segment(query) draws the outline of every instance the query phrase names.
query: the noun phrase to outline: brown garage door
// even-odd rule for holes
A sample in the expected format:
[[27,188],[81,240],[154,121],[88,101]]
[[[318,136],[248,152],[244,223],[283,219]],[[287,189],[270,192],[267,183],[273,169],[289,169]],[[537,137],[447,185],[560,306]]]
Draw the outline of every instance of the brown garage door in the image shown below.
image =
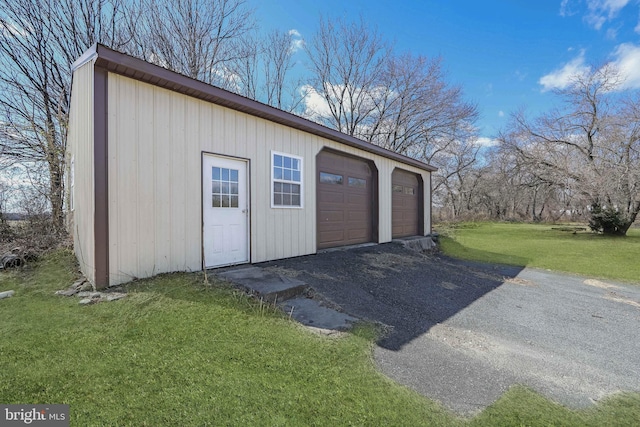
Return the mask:
[[422,215],[421,204],[422,199],[420,181],[416,174],[405,171],[399,169],[395,169],[392,174],[392,234],[394,238],[419,235],[421,230],[420,223]]
[[337,153],[324,150],[317,155],[317,203],[318,225],[318,249],[370,242],[373,240],[373,203],[374,173],[367,161]]

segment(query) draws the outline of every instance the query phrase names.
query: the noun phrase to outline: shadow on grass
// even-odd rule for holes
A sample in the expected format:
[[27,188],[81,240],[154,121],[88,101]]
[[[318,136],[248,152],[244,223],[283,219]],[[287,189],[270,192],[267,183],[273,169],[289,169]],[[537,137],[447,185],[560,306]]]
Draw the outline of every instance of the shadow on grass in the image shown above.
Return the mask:
[[275,269],[281,273],[293,275],[307,283],[323,296],[339,306],[348,313],[362,319],[380,323],[389,327],[389,333],[378,341],[378,345],[391,350],[398,350],[417,337],[427,332],[433,326],[444,321],[462,310],[484,295],[502,285],[505,279],[516,277],[523,268],[519,267],[464,261],[440,255],[427,256],[405,249],[399,245],[389,243],[362,248],[330,252],[260,264],[262,267]]

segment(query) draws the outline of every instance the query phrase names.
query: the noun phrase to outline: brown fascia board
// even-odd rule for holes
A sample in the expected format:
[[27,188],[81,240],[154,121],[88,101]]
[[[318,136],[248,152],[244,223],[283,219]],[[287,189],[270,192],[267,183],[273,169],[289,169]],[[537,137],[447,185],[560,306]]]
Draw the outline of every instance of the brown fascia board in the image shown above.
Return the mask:
[[430,172],[437,171],[435,167],[412,158],[399,154],[295,115],[259,102],[191,78],[109,48],[100,44],[93,44],[72,66],[73,70],[90,60],[95,59],[95,65],[111,72],[219,105],[297,129],[406,164]]

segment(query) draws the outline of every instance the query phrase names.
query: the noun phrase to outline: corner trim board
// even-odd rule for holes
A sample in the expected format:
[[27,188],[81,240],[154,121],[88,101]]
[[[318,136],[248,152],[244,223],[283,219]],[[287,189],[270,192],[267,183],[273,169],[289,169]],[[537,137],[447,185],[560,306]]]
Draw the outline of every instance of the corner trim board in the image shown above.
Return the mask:
[[93,105],[94,125],[93,134],[94,142],[94,205],[95,209],[94,222],[94,247],[95,285],[98,290],[109,286],[109,223],[108,200],[108,70],[94,65],[94,101]]

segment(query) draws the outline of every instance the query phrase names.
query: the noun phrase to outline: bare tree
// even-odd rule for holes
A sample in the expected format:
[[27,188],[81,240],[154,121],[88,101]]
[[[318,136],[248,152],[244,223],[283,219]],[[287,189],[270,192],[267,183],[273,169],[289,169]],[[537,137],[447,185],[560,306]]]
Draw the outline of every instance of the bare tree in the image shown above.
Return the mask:
[[63,231],[64,172],[65,162],[66,129],[69,107],[70,85],[70,64],[94,42],[101,41],[117,47],[127,41],[120,28],[123,0],[105,0],[0,0],[0,61],[3,65],[0,69],[0,114],[10,136],[2,142],[2,154],[18,161],[42,163],[47,165],[45,182],[48,187],[45,192],[56,231]]
[[451,204],[456,216],[467,194],[464,181],[475,164],[479,147],[475,143],[478,136],[474,124],[478,117],[477,105],[464,101],[461,87],[447,84],[441,58],[429,59],[423,56],[395,55],[375,29],[368,28],[364,22],[348,23],[339,19],[335,21],[322,20],[318,32],[307,49],[312,65],[312,80],[311,95],[319,96],[326,111],[308,110],[307,115],[342,132],[355,136],[386,148],[432,164],[440,168],[434,176],[434,192],[441,202]]
[[286,91],[290,72],[293,67],[294,41],[293,35],[291,31],[284,32],[278,30],[274,30],[268,34],[263,43],[264,67],[264,73],[265,77],[264,88],[267,103],[277,108],[292,111],[296,108],[301,99],[299,96],[292,96],[295,92],[296,87],[295,85],[289,94],[290,103],[286,103]]
[[464,101],[461,87],[448,84],[442,66],[442,58],[429,59],[423,56],[415,57],[409,54],[398,56],[391,55],[388,59],[382,81],[385,91],[376,91],[385,95],[378,98],[375,123],[368,131],[368,140],[396,152],[405,153],[423,152],[424,160],[430,161],[433,153],[437,152],[438,148],[452,142],[457,142],[474,137],[476,131],[472,126],[478,117],[477,105]]
[[288,111],[292,111],[300,104],[302,97],[297,89],[301,85],[289,81],[290,73],[293,67],[294,41],[292,33],[279,30],[274,30],[262,38],[255,34],[245,36],[238,43],[241,54],[227,65],[228,75],[228,89],[247,97],[264,102],[274,107]]
[[229,90],[249,98],[257,100],[260,98],[260,61],[262,54],[261,44],[258,38],[255,34],[251,33],[244,36],[241,40],[237,41],[238,54],[236,58],[228,62],[225,66],[225,72],[220,73],[220,78],[219,85]]
[[376,29],[369,28],[361,19],[359,23],[350,23],[340,19],[333,21],[321,19],[318,31],[306,48],[310,59],[312,76],[309,90],[318,95],[325,101],[330,114],[310,109],[305,113],[315,120],[320,121],[348,135],[357,136],[366,135],[375,118],[373,114],[378,108],[378,99],[387,90],[382,84],[381,79],[390,50]]
[[539,181],[565,191],[578,192],[583,200],[592,208],[606,207],[620,216],[620,224],[604,232],[624,235],[635,220],[640,208],[640,182],[637,169],[640,146],[640,110],[637,106],[639,97],[618,92],[621,81],[617,72],[610,64],[574,77],[569,87],[555,92],[561,101],[559,107],[531,120],[522,110],[512,116],[510,127],[500,138],[503,145],[515,154],[520,165]]
[[129,51],[141,58],[198,80],[228,88],[233,84],[233,80],[229,80],[228,66],[234,61],[246,57],[247,53],[246,46],[239,42],[255,27],[252,9],[247,8],[245,0],[138,0],[137,8],[143,11],[136,27],[135,45],[130,47]]

